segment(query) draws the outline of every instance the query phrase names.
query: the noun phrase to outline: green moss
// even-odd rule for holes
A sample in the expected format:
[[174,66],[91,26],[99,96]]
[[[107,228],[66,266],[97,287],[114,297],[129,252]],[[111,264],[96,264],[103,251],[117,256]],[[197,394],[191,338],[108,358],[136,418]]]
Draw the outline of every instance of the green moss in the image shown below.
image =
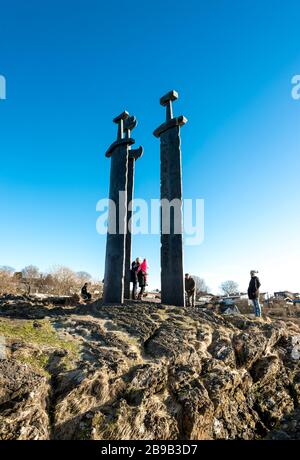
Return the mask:
[[28,364],[35,369],[39,371],[48,378],[52,376],[51,375],[46,369],[46,368],[48,362],[49,356],[45,354],[40,354],[42,355],[32,356],[25,356],[19,355],[17,359],[21,362],[27,364]]
[[[49,357],[49,350],[43,350],[44,347],[49,347],[57,349],[67,350],[68,354],[62,358],[61,362],[67,370],[71,369],[74,362],[79,356],[80,344],[74,340],[65,340],[60,338],[49,320],[41,320],[37,321],[27,320],[14,320],[0,319],[0,334],[7,338],[17,339],[27,344],[37,345],[41,353],[34,353],[30,356],[24,356],[22,353],[18,354],[17,359],[22,362],[29,364],[33,367],[43,371],[45,374],[49,375],[46,369]],[[38,323],[41,327],[34,327],[33,323]]]
[[[78,344],[73,341],[62,340],[57,334],[55,330],[52,326],[49,320],[30,321],[26,320],[6,320],[0,319],[0,333],[6,337],[17,338],[22,340],[27,343],[37,344],[50,346],[52,347],[65,349],[72,352],[78,351]],[[34,327],[32,323],[39,323],[41,327]]]

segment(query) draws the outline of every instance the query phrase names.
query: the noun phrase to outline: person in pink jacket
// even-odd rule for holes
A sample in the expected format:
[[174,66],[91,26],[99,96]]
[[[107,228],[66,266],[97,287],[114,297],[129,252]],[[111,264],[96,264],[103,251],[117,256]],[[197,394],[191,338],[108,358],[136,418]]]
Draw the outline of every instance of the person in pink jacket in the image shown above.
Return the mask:
[[148,266],[147,260],[148,259],[144,258],[142,263],[139,266],[137,270],[137,275],[141,270],[143,274],[145,279],[145,284],[147,285]]

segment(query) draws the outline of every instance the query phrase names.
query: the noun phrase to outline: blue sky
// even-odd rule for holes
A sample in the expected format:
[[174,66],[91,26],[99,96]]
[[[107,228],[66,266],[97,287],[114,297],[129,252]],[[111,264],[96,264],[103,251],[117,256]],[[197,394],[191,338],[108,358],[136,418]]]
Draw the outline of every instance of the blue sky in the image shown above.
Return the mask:
[[[264,291],[287,289],[300,292],[299,266],[300,250],[299,238],[300,102],[291,99],[291,77],[300,73],[300,5],[298,0],[266,0],[154,1],[108,2],[92,0],[11,1],[1,2],[0,29],[0,72],[7,80],[7,99],[0,102],[0,190],[1,194],[0,265],[11,265],[17,269],[33,263],[45,271],[54,264],[64,264],[75,270],[85,270],[102,280],[104,268],[105,237],[96,233],[96,202],[108,194],[110,161],[103,155],[117,133],[111,119],[125,109],[137,116],[139,123],[133,136],[145,149],[144,157],[137,163],[135,195],[148,200],[159,197],[159,142],[151,133],[164,120],[164,110],[159,104],[159,97],[172,88],[178,90],[181,98],[174,105],[175,114],[183,114],[190,120],[182,130],[183,186],[185,198],[203,198],[205,202],[205,240],[199,247],[185,247],[185,270],[205,278],[214,292],[225,279],[236,279],[242,291],[247,287],[250,269],[259,269]],[[159,287],[159,236],[136,235],[132,253],[149,258],[151,287]]]

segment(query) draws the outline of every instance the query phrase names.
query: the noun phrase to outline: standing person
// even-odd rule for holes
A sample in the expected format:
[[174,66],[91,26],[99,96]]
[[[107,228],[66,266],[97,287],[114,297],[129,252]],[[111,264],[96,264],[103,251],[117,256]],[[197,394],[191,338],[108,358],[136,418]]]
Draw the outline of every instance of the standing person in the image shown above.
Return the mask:
[[132,299],[135,300],[136,300],[137,287],[138,280],[137,271],[140,265],[140,260],[138,256],[135,261],[132,262],[131,269],[131,281],[133,284],[132,295]]
[[137,270],[137,272],[138,274],[141,270],[143,272],[145,280],[145,284],[147,287],[147,281],[148,269],[148,265],[147,260],[148,259],[144,258],[142,263],[140,265]]
[[88,283],[86,282],[82,288],[81,291],[81,295],[82,299],[86,301],[90,301],[91,299],[91,294],[87,291]]
[[248,296],[251,301],[252,301],[255,315],[257,317],[261,317],[261,308],[259,300],[259,289],[261,285],[261,284],[258,277],[256,276],[258,272],[254,270],[251,270],[250,273],[251,278],[248,289]]
[[146,277],[145,272],[141,269],[137,271],[137,276],[140,289],[141,288],[139,293],[138,296],[138,300],[142,300],[143,295],[145,290],[146,284]]
[[195,304],[196,284],[193,278],[187,273],[185,275],[185,289],[187,296],[187,305],[185,306],[190,306],[194,307],[196,305]]

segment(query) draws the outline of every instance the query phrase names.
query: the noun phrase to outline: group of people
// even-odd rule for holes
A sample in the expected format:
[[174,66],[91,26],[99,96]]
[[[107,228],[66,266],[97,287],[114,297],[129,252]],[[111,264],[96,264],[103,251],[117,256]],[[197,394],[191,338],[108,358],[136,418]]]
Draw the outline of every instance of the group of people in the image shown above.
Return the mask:
[[[145,257],[141,263],[141,258],[137,257],[132,263],[131,268],[131,283],[133,284],[132,293],[132,300],[141,300],[144,294],[147,285],[148,267],[147,259]],[[137,291],[138,286],[140,287],[140,291],[137,295]]]
[[[145,258],[141,263],[141,259],[138,257],[132,262],[131,269],[131,281],[133,284],[132,295],[132,299],[137,300],[141,300],[145,291],[147,285],[148,267],[147,259]],[[81,289],[81,299],[85,302],[90,302],[92,298],[91,293],[88,292],[88,287],[89,283],[86,282]],[[138,286],[140,287],[140,291],[137,295],[137,291]]]
[[[132,293],[132,300],[141,300],[145,291],[147,285],[148,269],[148,263],[145,257],[141,263],[141,259],[138,257],[132,262],[131,269],[131,283],[133,284]],[[251,277],[248,289],[248,298],[252,301],[254,313],[256,317],[261,317],[261,306],[259,300],[260,291],[259,290],[261,284],[257,275],[257,271],[251,269],[250,274]],[[195,281],[190,274],[186,273],[185,276],[185,282],[186,304],[187,307],[195,307],[196,285]],[[87,291],[88,283],[85,283],[81,290],[81,298],[86,301],[91,301],[91,294]],[[140,289],[139,293],[137,294],[138,285]]]
[[[251,270],[250,273],[251,278],[249,283],[248,292],[248,297],[252,302],[253,307],[253,311],[256,317],[261,317],[262,313],[261,309],[260,300],[259,302],[260,293],[259,289],[261,285],[260,281],[257,275],[259,273],[255,270]],[[186,306],[190,306],[194,307],[195,303],[196,289],[196,284],[193,278],[189,274],[185,274],[185,279],[186,304]]]
[[[131,281],[133,285],[132,294],[132,300],[137,300],[135,299],[141,300],[144,293],[147,285],[148,267],[147,259],[144,259],[143,262],[140,262],[140,258],[136,258],[136,260],[132,262],[131,271]],[[187,273],[185,276],[186,305],[194,307],[195,303],[196,291],[196,284],[193,278]],[[140,291],[137,296],[137,288],[138,284],[140,288]]]

